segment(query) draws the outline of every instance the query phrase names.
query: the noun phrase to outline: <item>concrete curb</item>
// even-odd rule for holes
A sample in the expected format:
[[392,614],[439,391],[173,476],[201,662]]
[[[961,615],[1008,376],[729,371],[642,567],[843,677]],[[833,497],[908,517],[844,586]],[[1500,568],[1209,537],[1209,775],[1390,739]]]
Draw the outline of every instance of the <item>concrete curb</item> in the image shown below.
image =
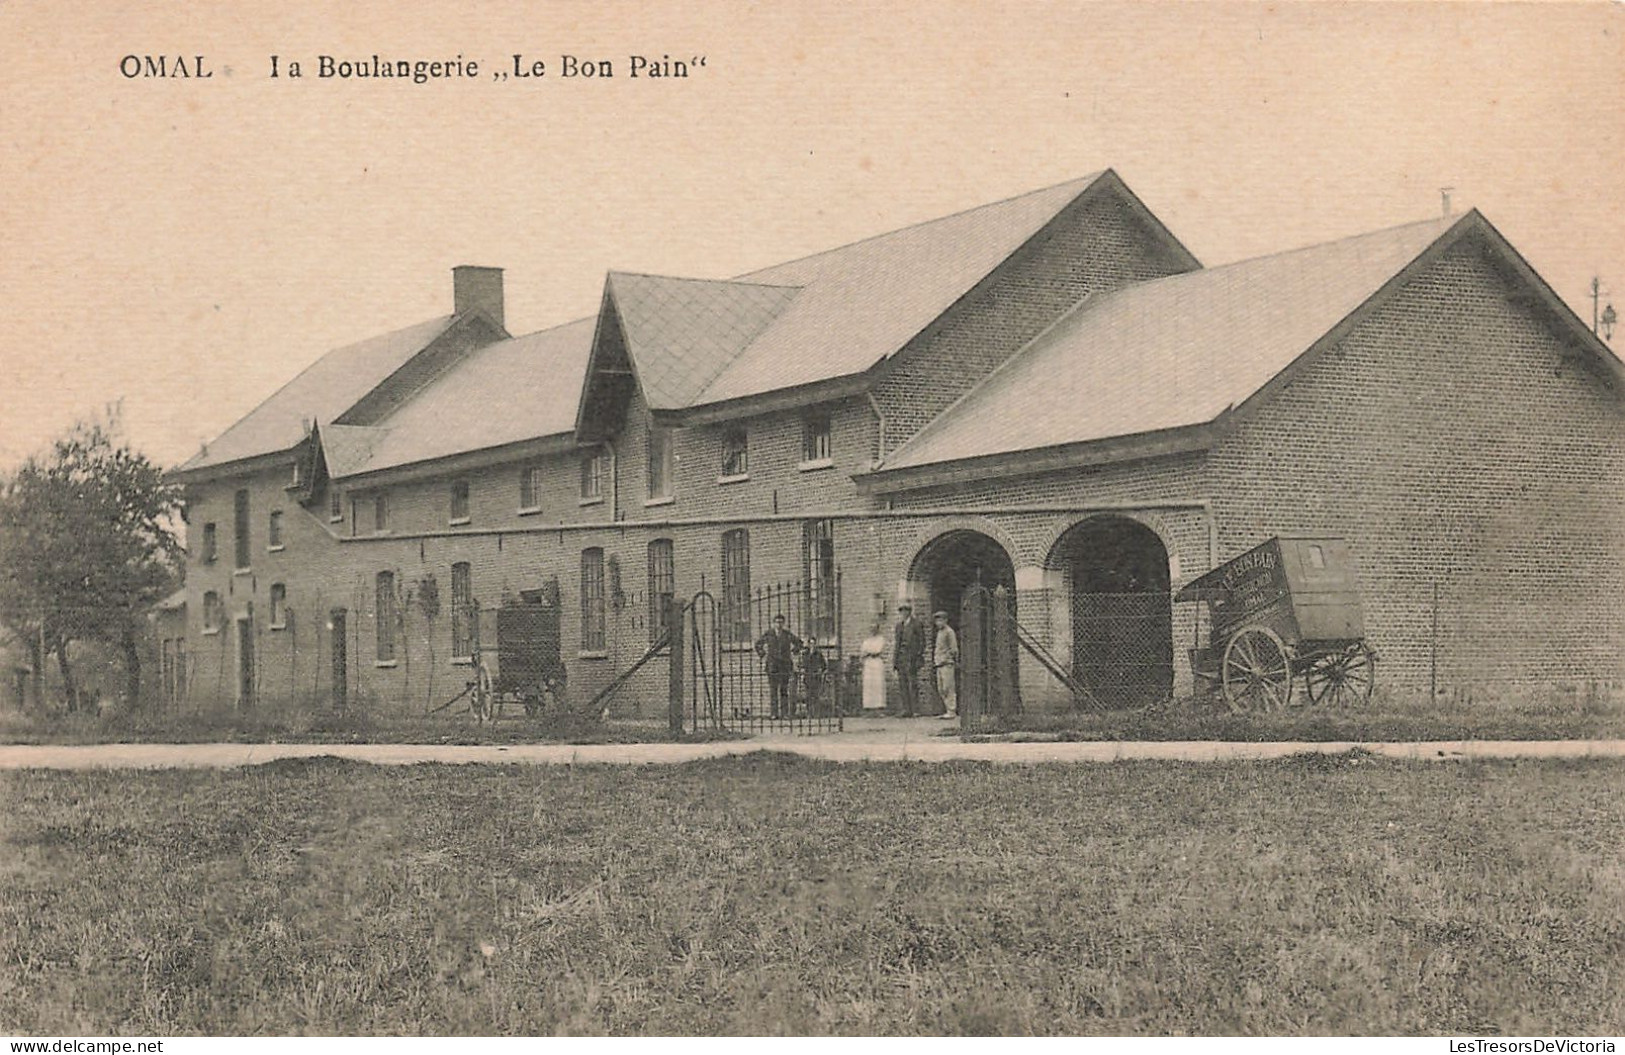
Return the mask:
[[508,745],[295,744],[229,744],[0,745],[0,770],[181,769],[245,767],[286,759],[332,757],[380,765],[406,765],[418,763],[564,765],[591,764],[671,764],[764,752],[783,752],[811,759],[841,762],[942,762],[963,760],[1010,764],[1106,762],[1140,760],[1211,762],[1276,759],[1298,754],[1338,754],[1359,750],[1387,758],[1407,760],[1625,758],[1625,740],[1373,742],[1240,742],[1194,741],[967,743],[939,737],[879,740],[846,734],[820,737],[778,737],[696,744]]

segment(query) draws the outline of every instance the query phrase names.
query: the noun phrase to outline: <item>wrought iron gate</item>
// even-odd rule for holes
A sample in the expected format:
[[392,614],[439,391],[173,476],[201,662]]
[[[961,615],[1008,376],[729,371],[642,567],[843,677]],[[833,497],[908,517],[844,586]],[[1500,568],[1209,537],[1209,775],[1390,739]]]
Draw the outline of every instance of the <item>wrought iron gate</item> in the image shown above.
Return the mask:
[[[725,588],[720,598],[703,588],[688,604],[685,614],[685,724],[695,731],[822,733],[840,731],[848,702],[843,667],[840,576],[837,572],[810,583],[790,582],[735,594]],[[774,634],[789,635],[775,641]]]
[[1071,598],[1073,653],[1073,674],[1104,707],[1115,708],[1143,706],[1167,699],[1172,689],[1172,631],[1170,595],[1162,592],[1104,593],[1078,591]]

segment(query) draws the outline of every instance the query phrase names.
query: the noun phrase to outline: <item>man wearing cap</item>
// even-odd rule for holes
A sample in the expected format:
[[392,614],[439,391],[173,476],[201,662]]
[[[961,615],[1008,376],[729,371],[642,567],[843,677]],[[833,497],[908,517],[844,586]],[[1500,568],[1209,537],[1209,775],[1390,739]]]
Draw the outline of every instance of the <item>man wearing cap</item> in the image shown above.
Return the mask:
[[959,651],[956,632],[948,623],[947,612],[938,610],[933,615],[935,630],[933,661],[935,684],[939,695],[944,703],[945,711],[940,717],[949,721],[956,717],[957,705],[956,665],[959,657]]
[[914,616],[911,603],[903,602],[897,607],[901,618],[896,625],[894,637],[893,666],[898,676],[899,683],[900,707],[903,717],[915,717],[917,703],[919,671],[923,661],[925,643],[924,628]]
[[759,638],[755,645],[755,652],[763,658],[770,689],[770,712],[773,719],[794,717],[794,706],[790,696],[790,682],[794,669],[794,658],[804,648],[801,639],[787,630],[785,617],[777,614],[774,618],[772,628]]

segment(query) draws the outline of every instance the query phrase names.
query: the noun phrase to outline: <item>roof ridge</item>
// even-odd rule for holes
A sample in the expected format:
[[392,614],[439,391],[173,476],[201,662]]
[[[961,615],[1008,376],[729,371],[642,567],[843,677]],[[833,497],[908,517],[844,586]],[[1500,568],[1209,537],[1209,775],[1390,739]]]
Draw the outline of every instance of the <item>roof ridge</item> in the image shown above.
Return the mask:
[[1111,169],[1101,169],[1091,174],[972,206],[946,214],[921,220],[801,256],[767,265],[738,275],[736,279],[744,279],[754,275],[810,260],[904,232],[931,225],[1054,191],[1073,184],[1078,184],[1080,193],[1104,177]]
[[1359,241],[1411,228],[1418,228],[1430,225],[1440,225],[1441,234],[1477,211],[1471,210],[1458,216],[1436,217],[1377,228],[1322,241],[1310,243],[1208,267],[1133,284],[1135,288],[1170,279],[1218,271],[1243,265]]
[[766,289],[805,289],[805,283],[748,282],[735,278],[707,278],[694,276],[664,275],[645,272],[610,269],[606,276],[612,278],[616,276],[651,279],[660,281],[704,283],[743,286]]
[[[217,442],[268,405],[302,378],[317,368],[332,355],[415,329],[440,322],[443,326],[427,343],[437,339],[447,331],[458,316],[454,313],[432,317],[425,320],[341,345],[329,348],[247,411],[211,441],[203,442],[199,451],[174,468],[185,469],[200,458],[207,457],[207,448],[211,442]],[[240,459],[229,459],[215,464],[224,465]]]

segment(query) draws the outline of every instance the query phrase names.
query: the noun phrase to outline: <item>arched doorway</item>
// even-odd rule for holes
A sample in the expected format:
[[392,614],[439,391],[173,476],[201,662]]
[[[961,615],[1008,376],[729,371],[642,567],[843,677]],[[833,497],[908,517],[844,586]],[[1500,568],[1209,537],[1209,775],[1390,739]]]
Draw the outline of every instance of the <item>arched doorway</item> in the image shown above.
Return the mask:
[[1111,707],[1143,706],[1169,697],[1173,682],[1172,614],[1168,553],[1157,533],[1134,519],[1116,516],[1101,516],[1082,521],[1064,533],[1051,551],[1050,566],[1064,571],[1069,591],[1073,673],[1102,703]]
[[[1015,568],[1008,551],[995,539],[974,529],[951,530],[927,542],[916,557],[909,575],[910,593],[915,604],[923,606],[927,623],[932,612],[944,611],[959,636],[961,655],[959,702],[962,714],[984,712],[991,707],[1019,707],[1019,689],[1016,683],[1017,643],[1014,634],[1004,630],[1001,638],[1009,644],[999,657],[989,656],[987,651],[992,645],[992,599],[986,591],[1003,589],[1011,616],[1016,613]],[[973,587],[985,588],[975,594],[977,613],[967,624],[965,603]]]
[[1002,586],[1009,591],[1014,604],[1015,576],[1013,561],[999,542],[987,535],[971,529],[956,529],[934,538],[923,547],[915,559],[909,577],[910,582],[924,587],[925,597],[915,597],[915,604],[925,602],[926,610],[917,614],[927,619],[936,610],[948,611],[951,621],[957,625],[962,595],[967,587],[977,583],[990,589]]

